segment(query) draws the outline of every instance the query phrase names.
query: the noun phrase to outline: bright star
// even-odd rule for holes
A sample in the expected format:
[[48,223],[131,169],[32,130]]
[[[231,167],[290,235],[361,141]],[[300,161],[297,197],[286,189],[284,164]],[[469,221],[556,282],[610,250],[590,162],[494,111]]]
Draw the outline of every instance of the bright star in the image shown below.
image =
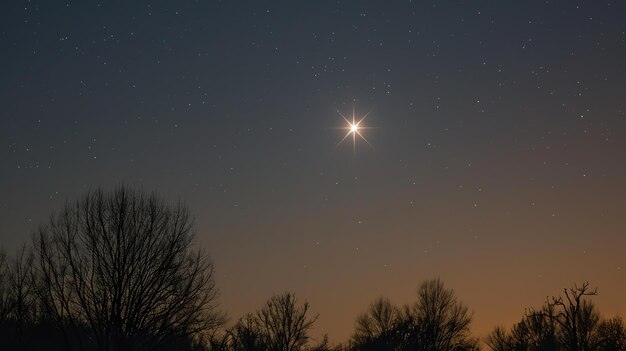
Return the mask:
[[342,144],[348,137],[352,136],[353,146],[353,152],[356,153],[357,136],[371,146],[367,140],[362,134],[361,130],[369,128],[364,126],[363,127],[362,123],[368,115],[369,113],[366,114],[357,120],[354,105],[351,120],[345,117],[341,112],[337,111],[341,117],[345,120],[347,124],[346,127],[342,128],[347,130],[346,134],[337,145],[338,146]]

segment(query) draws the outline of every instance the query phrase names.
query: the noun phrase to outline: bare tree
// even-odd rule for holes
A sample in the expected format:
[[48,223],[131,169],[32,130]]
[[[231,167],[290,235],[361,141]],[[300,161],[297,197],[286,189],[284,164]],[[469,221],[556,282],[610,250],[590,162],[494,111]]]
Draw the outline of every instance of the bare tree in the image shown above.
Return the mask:
[[358,316],[356,320],[356,327],[355,332],[352,337],[354,344],[364,344],[369,343],[383,336],[390,334],[393,330],[397,321],[399,310],[393,305],[389,299],[381,296],[371,303],[367,312]]
[[609,335],[618,335],[620,330],[616,323],[604,325],[606,338],[599,336],[599,314],[592,303],[586,298],[597,295],[597,290],[589,290],[589,283],[583,283],[580,287],[576,285],[568,289],[564,289],[564,296],[553,297],[547,301],[540,310],[530,309],[519,323],[513,326],[510,333],[506,333],[503,329],[497,328],[486,338],[485,342],[493,351],[510,350],[562,350],[575,351],[606,350],[610,349],[605,347],[595,348],[601,343],[600,339],[611,343]]
[[605,319],[600,322],[594,336],[594,340],[593,342],[595,349],[605,351],[622,351],[626,350],[626,330],[623,321],[620,317],[613,317],[615,318]]
[[[248,314],[240,319],[237,323],[229,332],[231,343],[231,349],[239,351],[299,351],[305,349],[311,339],[309,335],[310,330],[317,319],[317,315],[312,317],[308,317],[309,305],[306,301],[300,306],[294,293],[285,293],[271,297],[260,310],[253,314]],[[319,346],[325,347],[326,343],[322,342]]]
[[9,304],[10,308],[9,312],[9,316],[14,324],[14,344],[16,349],[20,349],[22,342],[22,338],[25,328],[34,325],[37,319],[37,301],[32,282],[33,274],[33,254],[24,244],[18,251],[14,257],[8,261],[8,270]]
[[506,351],[517,350],[513,344],[512,338],[507,332],[504,328],[499,326],[494,329],[484,340],[486,345],[493,351]]
[[330,344],[329,339],[327,334],[324,334],[321,340],[320,340],[315,344],[311,346],[306,350],[311,351],[330,351],[337,350],[337,348],[333,347],[330,346]]
[[467,307],[457,300],[453,290],[444,288],[443,282],[437,278],[421,283],[418,290],[418,299],[414,304],[404,306],[401,310],[394,307],[389,300],[382,297],[374,301],[367,312],[357,318],[355,335],[353,335],[351,349],[356,350],[413,350],[434,351],[479,350],[478,340],[471,337],[469,329],[472,317]]
[[229,349],[235,351],[253,351],[257,350],[261,351],[265,351],[269,349],[269,345],[267,345],[267,340],[266,331],[261,328],[260,321],[255,314],[249,313],[240,319],[227,333]]
[[0,326],[8,319],[11,308],[10,303],[9,270],[6,253],[3,249],[0,249]]
[[552,297],[551,301],[547,304],[554,307],[557,311],[555,321],[559,324],[560,328],[563,346],[570,351],[585,351],[591,349],[591,340],[593,333],[599,322],[599,315],[594,306],[586,297],[597,296],[597,289],[589,290],[589,283],[585,282],[580,287],[575,284],[570,289],[564,288],[564,296]]
[[486,337],[485,342],[490,349],[494,351],[525,351],[529,350],[544,351],[549,351],[558,350],[560,346],[557,336],[558,330],[558,326],[555,321],[554,306],[546,305],[539,311],[531,310],[523,317],[521,321],[515,324],[508,333],[501,327],[496,328]]
[[121,186],[112,192],[106,193],[101,190],[89,192],[75,203],[68,203],[61,212],[52,216],[48,224],[41,226],[34,238],[37,261],[36,267],[37,291],[49,314],[66,333],[78,332],[81,327],[89,331],[89,343],[94,343],[100,350],[151,349],[168,343],[177,338],[197,337],[205,331],[219,326],[223,319],[216,306],[217,291],[214,280],[213,264],[205,251],[193,248],[193,221],[186,207],[179,203],[173,206],[166,205],[156,194],[148,195],[125,186]]
[[547,303],[538,311],[532,309],[528,310],[522,321],[517,324],[513,329],[512,334],[517,345],[528,345],[530,348],[538,350],[554,350],[560,348],[561,331],[560,326],[557,322],[559,318],[556,309],[554,305]]
[[307,316],[309,309],[308,301],[300,306],[298,305],[296,296],[292,293],[284,293],[282,294],[273,296],[268,300],[263,308],[257,312],[257,316],[260,326],[265,334],[267,343],[270,351],[300,351],[309,342],[310,338],[308,333],[317,319],[317,315],[311,318]]
[[475,342],[471,340],[469,328],[472,316],[467,307],[457,300],[453,290],[445,288],[441,279],[432,279],[422,283],[418,290],[418,301],[412,306],[405,308],[405,317],[408,325],[412,325],[413,340],[412,344],[417,343],[417,349],[439,351],[471,347]]

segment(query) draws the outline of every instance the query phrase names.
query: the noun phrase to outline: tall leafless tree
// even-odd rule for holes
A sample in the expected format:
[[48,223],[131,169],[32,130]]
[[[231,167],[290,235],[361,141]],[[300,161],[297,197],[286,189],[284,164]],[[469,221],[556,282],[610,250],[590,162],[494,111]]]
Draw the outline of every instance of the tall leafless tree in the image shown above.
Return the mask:
[[3,249],[0,249],[0,327],[7,320],[11,309],[10,304],[9,271],[6,254]]
[[25,328],[34,325],[37,319],[37,300],[32,280],[33,278],[33,254],[24,244],[17,252],[15,256],[8,260],[8,271],[9,303],[10,308],[9,312],[9,316],[14,324],[14,344],[16,349],[20,349]]
[[598,324],[600,317],[592,302],[586,298],[597,295],[597,289],[590,290],[588,281],[579,286],[576,284],[569,288],[564,288],[564,296],[552,297],[548,305],[557,309],[555,320],[560,326],[563,347],[570,351],[585,351],[591,349],[591,341],[593,333]]
[[309,317],[309,305],[306,301],[300,306],[294,293],[284,293],[279,295],[274,295],[266,302],[264,306],[255,313],[248,314],[239,320],[229,333],[231,341],[231,349],[241,351],[300,351],[305,349],[311,340],[309,333],[318,316]]
[[372,304],[367,312],[357,318],[355,333],[352,338],[350,349],[355,351],[376,350],[413,350],[434,351],[479,350],[478,340],[471,337],[469,328],[472,316],[467,307],[456,298],[453,290],[445,288],[441,279],[432,279],[421,283],[418,289],[418,300],[411,305],[406,305],[401,309],[395,308],[388,299],[379,298]]
[[506,333],[503,329],[497,328],[486,338],[485,342],[493,351],[510,350],[564,350],[571,351],[610,350],[609,345],[621,344],[620,333],[626,333],[618,320],[605,321],[601,323],[599,314],[588,297],[597,295],[597,290],[589,290],[589,283],[584,283],[580,286],[574,285],[568,289],[564,289],[564,295],[550,298],[540,310],[529,309],[522,320],[513,327],[510,333]]
[[366,312],[358,316],[355,323],[355,331],[352,337],[352,343],[357,346],[363,349],[393,349],[395,341],[395,328],[398,321],[399,311],[397,307],[393,305],[389,299],[384,297],[379,297],[371,304]]
[[619,317],[615,317],[613,318],[605,319],[600,322],[596,331],[594,334],[593,343],[595,349],[605,351],[622,351],[626,350],[626,328],[624,325],[623,320]]
[[214,266],[207,253],[194,247],[193,221],[186,207],[180,203],[170,206],[155,194],[148,195],[126,186],[121,186],[111,192],[95,191],[89,192],[76,202],[67,204],[62,211],[52,216],[49,223],[40,227],[34,238],[36,261],[37,292],[48,313],[68,335],[82,328],[88,329],[90,338],[87,342],[94,344],[101,350],[153,349],[177,339],[195,337],[221,324],[223,319],[216,306],[217,290],[214,280]]
[[524,351],[531,350],[544,351],[560,350],[560,345],[558,339],[559,328],[555,321],[554,307],[547,305],[540,311],[530,310],[521,320],[512,327],[510,333],[506,332],[503,328],[497,327],[486,337],[485,342],[492,351]]
[[412,344],[417,343],[417,349],[433,351],[453,350],[460,347],[472,347],[475,343],[471,338],[469,329],[472,318],[471,314],[466,306],[457,300],[453,290],[445,288],[441,279],[432,279],[422,283],[418,290],[418,300],[414,305],[405,307],[405,315],[409,325],[413,325],[412,329],[414,335]]
[[512,334],[518,345],[526,344],[530,347],[539,350],[551,350],[560,348],[560,341],[562,333],[558,322],[558,317],[556,309],[554,305],[547,303],[538,311],[532,309],[528,310],[522,321],[513,327]]
[[499,351],[526,350],[516,348],[512,339],[512,338],[502,326],[497,326],[492,332],[486,336],[485,340],[485,344],[493,351]]
[[266,303],[264,307],[257,312],[257,317],[260,325],[266,336],[266,341],[269,346],[269,351],[300,351],[310,341],[309,331],[319,316],[308,317],[309,305],[306,301],[300,306],[294,293],[284,293],[283,294],[272,296]]
[[251,351],[255,350],[264,351],[268,350],[266,331],[261,328],[260,321],[255,314],[249,313],[244,316],[227,332],[226,339],[226,343],[222,342],[219,344],[228,346],[222,349],[229,349],[233,351]]

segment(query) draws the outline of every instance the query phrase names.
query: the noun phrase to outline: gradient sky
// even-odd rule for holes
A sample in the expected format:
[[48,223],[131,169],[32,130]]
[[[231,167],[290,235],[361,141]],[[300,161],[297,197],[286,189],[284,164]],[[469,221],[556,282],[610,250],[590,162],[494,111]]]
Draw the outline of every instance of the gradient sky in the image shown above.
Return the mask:
[[[626,314],[626,2],[617,1],[168,1],[7,1],[0,3],[0,243],[10,251],[29,238],[33,230],[66,201],[100,185],[107,190],[122,182],[186,202],[196,216],[198,243],[209,249],[215,261],[222,306],[234,320],[257,307],[274,292],[293,291],[320,314],[315,335],[327,332],[333,342],[345,341],[352,331],[354,318],[382,293],[398,304],[414,301],[419,281],[439,276],[474,312],[473,331],[480,337],[497,325],[509,326],[521,317],[526,307],[537,306],[572,283],[588,280],[600,290],[595,300],[604,315]],[[339,112],[350,115],[354,104],[358,117],[370,111],[364,132],[372,147],[359,140],[354,154],[350,142],[336,146],[345,133]]]

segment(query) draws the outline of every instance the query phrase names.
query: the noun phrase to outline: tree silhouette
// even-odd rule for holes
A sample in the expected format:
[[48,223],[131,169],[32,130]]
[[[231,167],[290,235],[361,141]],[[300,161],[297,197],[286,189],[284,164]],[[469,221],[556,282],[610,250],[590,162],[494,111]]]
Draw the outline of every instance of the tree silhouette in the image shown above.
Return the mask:
[[[299,303],[294,293],[274,294],[258,311],[244,315],[231,329],[222,329],[225,317],[217,308],[213,264],[206,252],[194,247],[193,219],[183,204],[168,205],[156,195],[121,186],[111,192],[95,191],[86,193],[78,202],[68,204],[35,232],[32,248],[24,245],[11,257],[0,250],[0,341],[2,350],[59,349],[61,334],[65,337],[65,349],[103,350],[286,351],[409,351],[443,351],[480,350],[478,342],[469,332],[472,315],[468,309],[440,279],[426,280],[419,285],[416,302],[398,308],[387,298],[379,296],[355,322],[355,330],[348,345],[330,347],[327,335],[314,345],[310,332],[318,317],[310,315],[308,302]],[[495,351],[626,351],[626,328],[620,316],[603,320],[589,298],[598,294],[585,283],[564,289],[564,295],[549,298],[539,310],[529,309],[509,331],[497,326],[484,340],[488,348]]]
[[0,250],[0,323],[2,338],[5,342],[6,346],[16,350],[21,349],[26,331],[34,325],[38,318],[37,301],[32,282],[32,273],[33,257],[31,252],[23,244],[14,256],[6,256],[5,252]]
[[552,301],[547,304],[555,307],[558,311],[555,320],[560,326],[562,342],[568,351],[582,351],[591,349],[591,337],[599,321],[599,315],[594,306],[586,297],[597,295],[597,289],[591,291],[589,288],[589,283],[585,282],[580,287],[575,284],[570,288],[564,288],[564,296],[552,297]]
[[[205,331],[219,326],[223,319],[216,307],[217,290],[215,286],[212,261],[204,251],[193,248],[193,222],[186,207],[181,204],[168,206],[155,194],[148,195],[125,186],[121,186],[112,192],[106,193],[101,190],[88,193],[75,203],[68,203],[61,212],[52,216],[48,224],[40,227],[34,238],[34,245],[37,257],[35,273],[38,294],[48,314],[65,333],[69,347],[73,345],[70,339],[81,341],[79,347],[94,344],[101,350],[150,349],[164,345],[177,339],[198,336]],[[84,340],[78,336],[86,328],[89,338]]]
[[474,343],[470,337],[469,328],[472,317],[467,307],[457,300],[453,290],[445,288],[442,281],[438,278],[423,282],[418,289],[418,300],[414,305],[405,307],[405,324],[411,333],[409,344],[421,350],[430,350],[434,351],[451,350],[459,348],[471,348]]
[[418,299],[414,304],[405,306],[402,310],[396,309],[386,298],[379,298],[372,303],[366,313],[358,317],[356,323],[356,330],[353,336],[352,350],[418,350],[433,351],[474,350],[478,349],[478,341],[470,337],[469,328],[472,318],[466,306],[457,300],[453,290],[444,288],[443,282],[437,278],[421,283],[418,290]]
[[397,325],[399,316],[399,312],[397,307],[393,305],[389,299],[384,297],[379,297],[371,304],[366,312],[358,316],[355,323],[356,325],[355,331],[352,337],[352,341],[354,345],[358,345],[358,350],[393,350],[396,346],[397,342],[395,329]]
[[306,301],[302,306],[297,306],[297,300],[294,293],[284,293],[284,294],[272,296],[261,310],[257,312],[257,317],[261,328],[265,333],[267,342],[271,351],[299,351],[307,344],[310,338],[308,334],[309,331],[318,317],[317,315],[309,319],[307,315],[309,309],[309,305]]
[[528,347],[517,347],[514,342],[512,338],[502,326],[497,326],[485,339],[485,344],[493,351],[519,351],[526,350]]
[[0,248],[0,326],[6,322],[8,318],[11,309],[10,302],[9,273],[6,252]]
[[622,351],[626,350],[626,330],[623,321],[620,317],[616,317],[602,320],[599,324],[595,334],[593,344],[597,350],[610,351]]
[[21,347],[24,331],[29,326],[35,323],[37,316],[37,311],[36,307],[37,301],[32,281],[33,277],[33,254],[23,245],[14,258],[8,261],[8,275],[9,301],[10,310],[9,315],[10,319],[14,322],[14,344],[17,350]]
[[614,345],[623,345],[624,340],[621,335],[626,335],[621,319],[606,320],[600,323],[600,316],[592,302],[586,298],[597,295],[597,289],[589,290],[589,283],[584,283],[580,286],[575,284],[569,289],[564,289],[564,296],[551,297],[540,310],[530,310],[518,324],[514,325],[510,333],[506,333],[502,328],[496,328],[484,341],[490,349],[495,351],[510,350],[536,350],[540,351],[561,350],[573,351],[606,350],[611,350]]
[[256,315],[250,313],[239,319],[238,323],[227,333],[231,340],[229,348],[235,351],[269,350],[269,346],[267,343],[267,337],[261,327],[260,322],[256,317]]
[[[309,305],[306,301],[300,306],[294,293],[284,293],[272,296],[263,307],[253,314],[248,314],[240,319],[228,333],[232,350],[243,351],[300,351],[306,347],[311,339],[309,335],[310,330],[317,319],[317,315],[312,317],[308,317]],[[321,349],[327,346],[327,342],[322,341],[317,347]]]
[[537,350],[554,350],[559,348],[561,344],[560,341],[562,333],[557,322],[558,318],[553,304],[546,303],[540,311],[530,310],[524,317],[521,322],[516,325],[513,329],[513,336],[519,345],[525,343]]
[[558,350],[560,346],[557,335],[558,328],[554,319],[554,308],[549,305],[545,305],[540,312],[533,311],[524,316],[521,321],[513,326],[509,334],[501,327],[496,328],[486,337],[485,342],[490,349],[494,351],[503,351],[507,350],[514,351],[524,351],[528,350],[541,351],[547,351]]

